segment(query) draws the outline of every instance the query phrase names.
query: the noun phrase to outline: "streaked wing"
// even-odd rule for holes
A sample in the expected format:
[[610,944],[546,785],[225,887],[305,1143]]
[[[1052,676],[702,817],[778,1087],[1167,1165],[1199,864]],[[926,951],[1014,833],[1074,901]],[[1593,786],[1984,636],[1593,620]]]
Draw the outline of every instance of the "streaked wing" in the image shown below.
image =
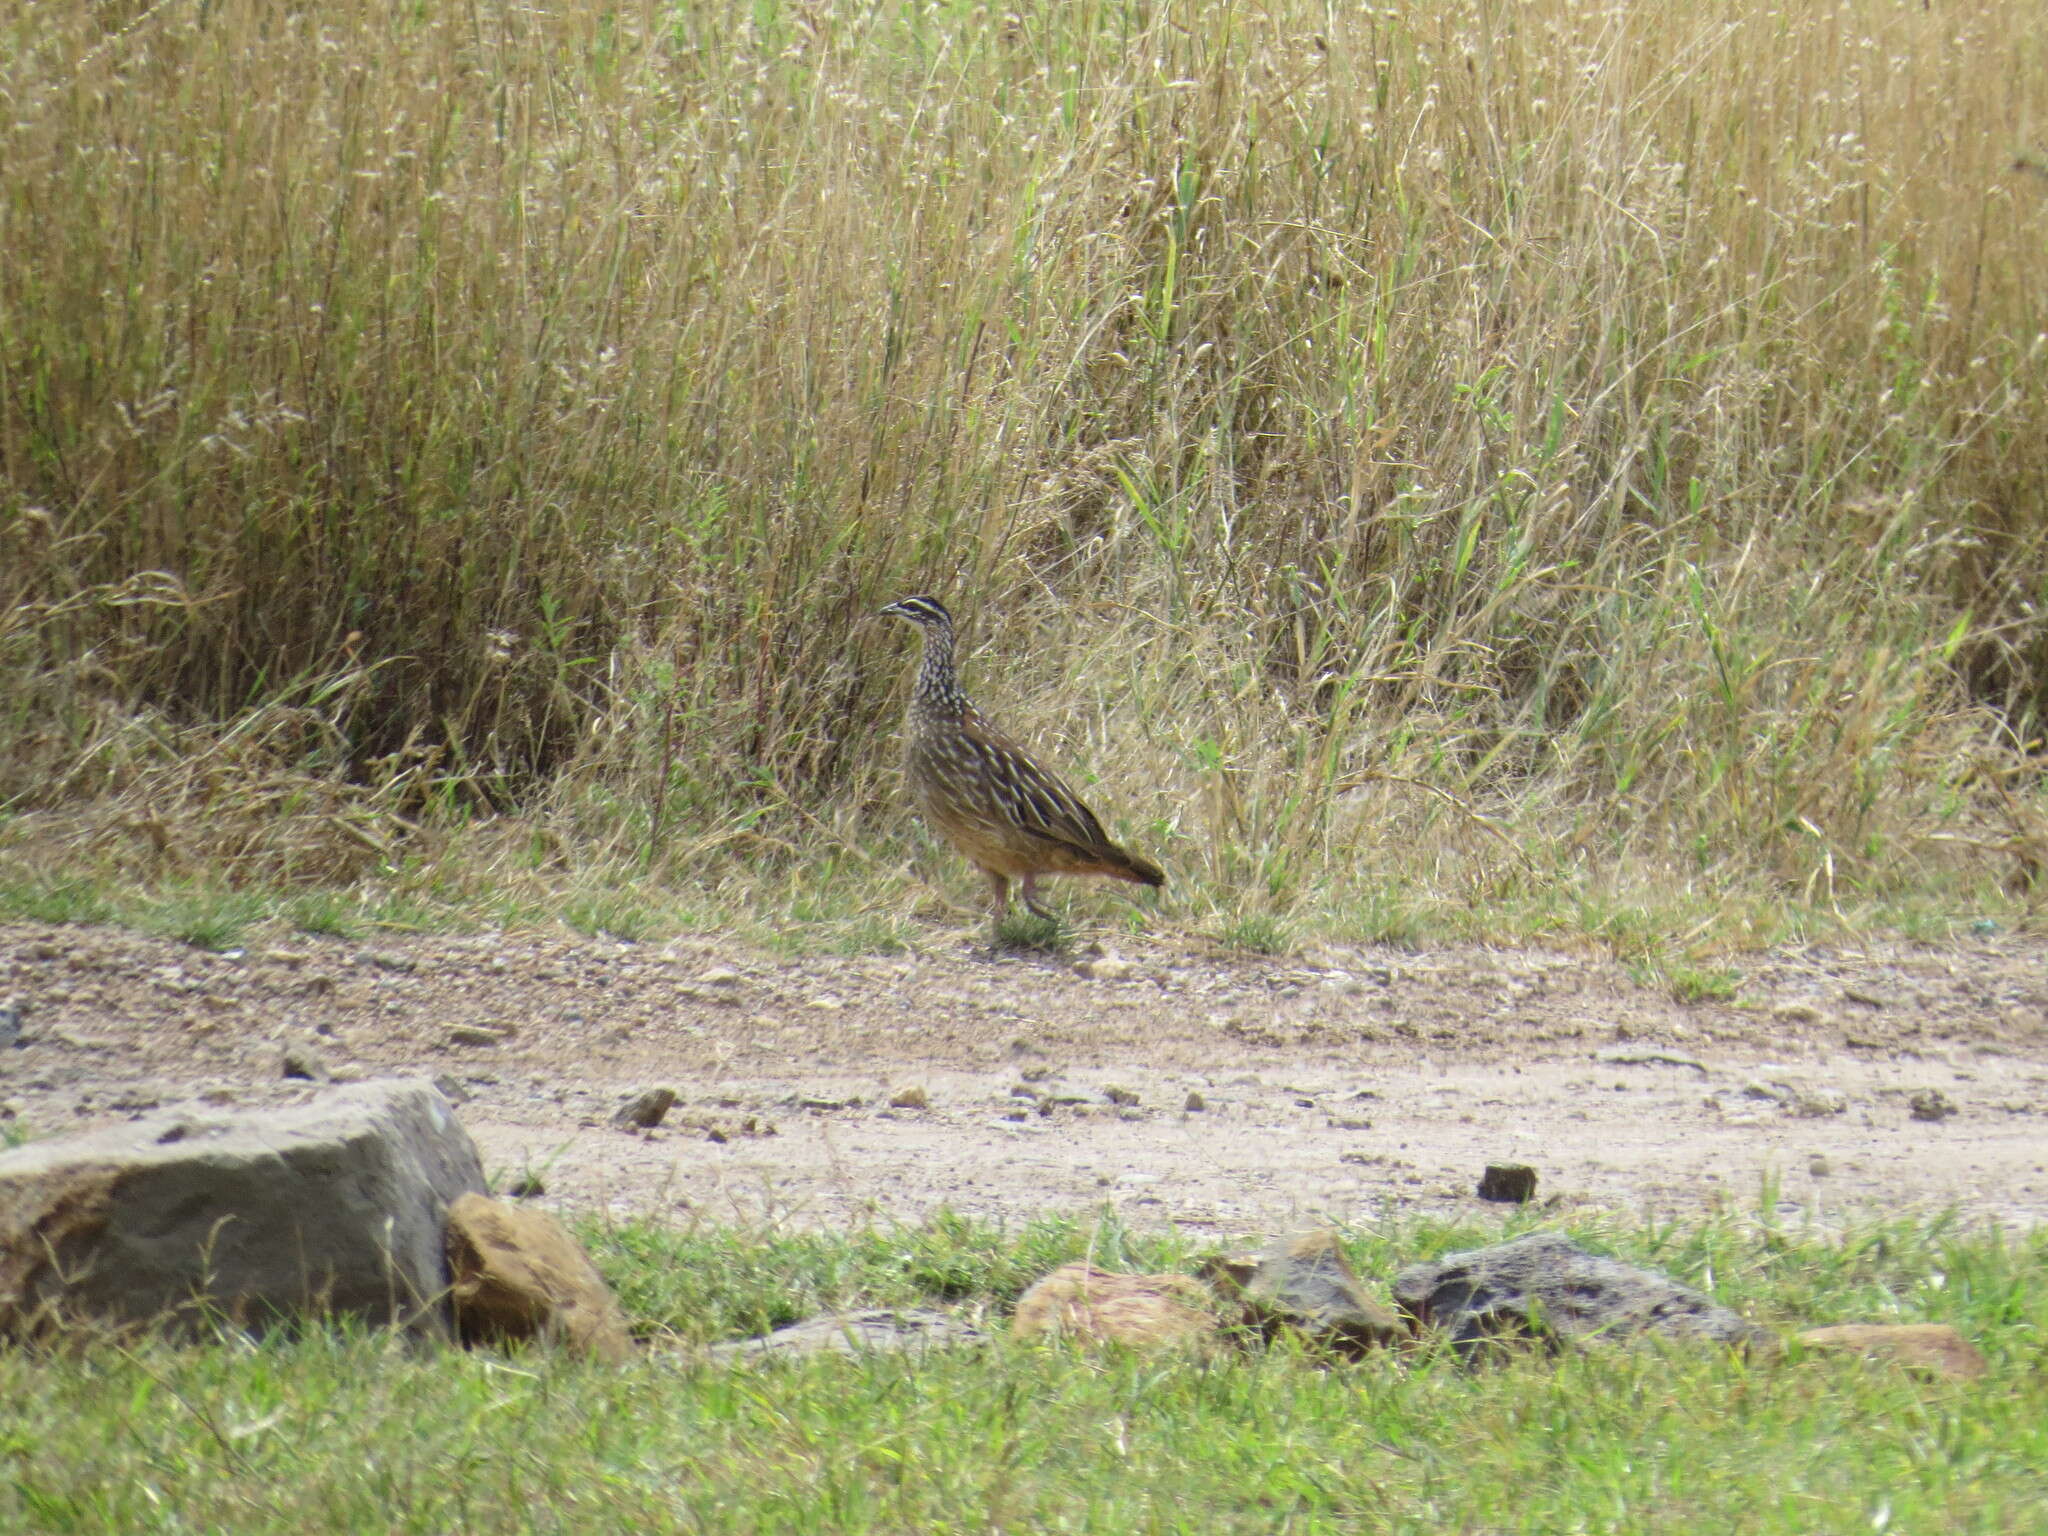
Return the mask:
[[984,766],[985,780],[1012,825],[1030,835],[1090,854],[1114,846],[1094,813],[1054,776],[1037,765],[1022,749],[979,719],[964,736],[964,742]]

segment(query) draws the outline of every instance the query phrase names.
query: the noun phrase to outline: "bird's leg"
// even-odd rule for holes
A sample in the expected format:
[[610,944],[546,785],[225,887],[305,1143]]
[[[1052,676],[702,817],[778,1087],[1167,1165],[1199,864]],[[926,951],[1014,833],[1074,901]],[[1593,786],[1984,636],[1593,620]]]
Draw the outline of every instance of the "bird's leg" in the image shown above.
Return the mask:
[[1040,917],[1049,921],[1058,922],[1057,915],[1039,903],[1036,897],[1036,875],[1026,873],[1021,879],[1021,897],[1028,910]]
[[994,920],[999,924],[1007,914],[1009,909],[1009,900],[1008,893],[1009,881],[1008,877],[997,871],[983,867],[981,871],[989,885],[991,890]]

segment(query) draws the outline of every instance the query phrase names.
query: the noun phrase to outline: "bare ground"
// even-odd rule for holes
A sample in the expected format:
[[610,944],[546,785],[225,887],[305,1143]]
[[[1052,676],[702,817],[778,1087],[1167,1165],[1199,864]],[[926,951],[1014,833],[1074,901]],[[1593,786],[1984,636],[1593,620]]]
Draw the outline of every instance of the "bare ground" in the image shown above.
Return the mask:
[[[251,1105],[307,1094],[321,1075],[429,1074],[453,1090],[499,1187],[536,1176],[550,1205],[714,1222],[916,1220],[939,1208],[1004,1219],[1113,1204],[1135,1220],[1240,1234],[1319,1215],[1365,1221],[1387,1206],[1436,1209],[1466,1202],[1486,1161],[1526,1161],[1541,1170],[1541,1196],[1671,1216],[1726,1200],[1752,1207],[1767,1183],[1788,1218],[1947,1205],[2016,1225],[2048,1220],[2048,948],[2033,940],[1773,952],[1740,958],[1733,1001],[1681,1004],[1598,957],[1527,949],[1330,947],[1283,959],[1232,957],[1173,943],[1073,960],[992,952],[970,935],[939,933],[916,955],[782,960],[705,938],[653,945],[529,935],[267,943],[220,955],[110,929],[0,925],[0,1040],[13,1002],[19,1038],[0,1048],[0,1111],[38,1135],[91,1126],[192,1096]],[[659,1129],[638,1132],[611,1123],[623,1099],[658,1084],[680,1096]]]

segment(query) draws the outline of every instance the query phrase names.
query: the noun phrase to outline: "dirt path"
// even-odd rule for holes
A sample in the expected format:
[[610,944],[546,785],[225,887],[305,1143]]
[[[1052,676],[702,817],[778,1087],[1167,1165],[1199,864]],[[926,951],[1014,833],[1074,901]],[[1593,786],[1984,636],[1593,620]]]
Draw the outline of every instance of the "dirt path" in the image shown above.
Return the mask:
[[[2048,1220],[2048,947],[2017,939],[1958,947],[1779,952],[1744,958],[1736,1003],[1681,1004],[1636,985],[1612,962],[1554,952],[1331,947],[1283,960],[1243,959],[1166,946],[1072,962],[990,953],[965,935],[938,935],[916,956],[781,960],[698,939],[657,946],[522,935],[351,943],[297,940],[219,956],[114,930],[0,926],[0,1042],[14,1004],[19,1038],[0,1046],[0,1109],[44,1135],[195,1096],[252,1104],[308,1093],[319,1075],[429,1074],[451,1087],[499,1185],[537,1174],[548,1204],[711,1220],[916,1219],[938,1207],[1006,1218],[1113,1203],[1136,1220],[1246,1233],[1321,1213],[1361,1221],[1383,1207],[1464,1205],[1482,1163],[1512,1158],[1538,1166],[1544,1195],[1675,1214],[1724,1198],[1749,1208],[1769,1177],[1788,1216],[1948,1202],[2016,1224]],[[680,1095],[661,1129],[635,1133],[610,1123],[624,1097],[656,1084]]]

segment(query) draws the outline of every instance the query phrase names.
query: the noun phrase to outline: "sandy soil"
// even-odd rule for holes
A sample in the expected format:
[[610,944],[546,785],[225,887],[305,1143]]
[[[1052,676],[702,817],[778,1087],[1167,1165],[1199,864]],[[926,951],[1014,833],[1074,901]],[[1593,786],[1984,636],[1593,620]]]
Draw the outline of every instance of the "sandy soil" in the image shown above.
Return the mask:
[[[972,935],[938,933],[914,956],[785,960],[702,939],[652,946],[528,935],[269,944],[221,955],[110,930],[0,925],[0,1113],[46,1135],[193,1097],[255,1105],[310,1094],[320,1078],[423,1073],[450,1088],[500,1187],[537,1176],[547,1205],[715,1221],[917,1219],[939,1207],[1005,1219],[1113,1204],[1134,1220],[1241,1234],[1320,1215],[1363,1222],[1386,1208],[1468,1206],[1482,1164],[1515,1159],[1539,1168],[1542,1197],[1678,1215],[1725,1199],[1753,1209],[1768,1179],[1786,1216],[1831,1220],[1870,1208],[1949,1204],[2016,1225],[2048,1220],[2048,948],[2036,941],[1777,952],[1742,958],[1735,1002],[1679,1004],[1599,958],[1534,950],[1327,948],[1284,959],[1236,958],[1173,945],[1072,959],[992,953]],[[679,1096],[659,1129],[634,1131],[611,1122],[624,1099],[660,1084]]]

